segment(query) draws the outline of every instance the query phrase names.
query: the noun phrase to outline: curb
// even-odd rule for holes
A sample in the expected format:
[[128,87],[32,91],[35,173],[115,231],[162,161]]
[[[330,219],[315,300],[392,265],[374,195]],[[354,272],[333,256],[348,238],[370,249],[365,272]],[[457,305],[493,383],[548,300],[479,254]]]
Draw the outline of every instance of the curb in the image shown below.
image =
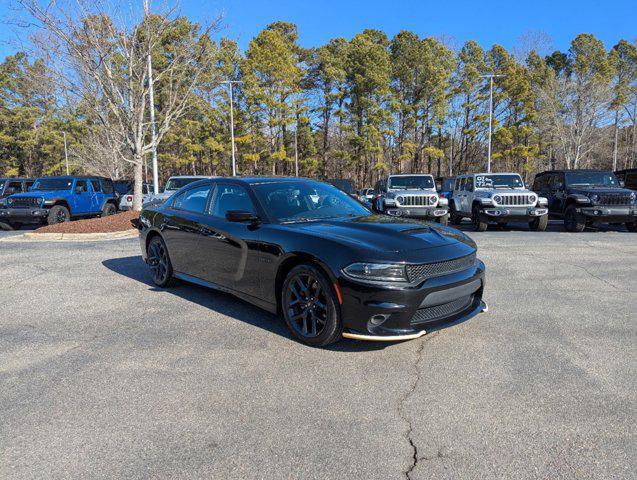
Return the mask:
[[21,235],[5,238],[0,241],[54,241],[77,242],[90,241],[113,240],[135,238],[138,236],[138,229],[131,229],[125,231],[101,233],[42,233],[28,232]]

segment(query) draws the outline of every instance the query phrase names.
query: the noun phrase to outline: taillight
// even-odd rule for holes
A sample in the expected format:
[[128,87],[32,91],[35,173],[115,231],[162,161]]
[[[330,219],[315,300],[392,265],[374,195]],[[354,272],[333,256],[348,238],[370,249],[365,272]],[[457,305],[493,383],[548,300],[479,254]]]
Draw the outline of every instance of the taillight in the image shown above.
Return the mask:
[[132,196],[128,195],[126,198],[128,202],[132,202],[133,198]]
[[446,198],[446,193],[440,193],[440,198]]

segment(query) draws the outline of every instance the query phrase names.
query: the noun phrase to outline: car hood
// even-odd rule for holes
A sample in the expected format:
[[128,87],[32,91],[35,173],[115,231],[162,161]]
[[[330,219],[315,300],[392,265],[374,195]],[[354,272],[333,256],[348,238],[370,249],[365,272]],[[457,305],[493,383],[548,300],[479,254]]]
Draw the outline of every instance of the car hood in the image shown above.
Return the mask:
[[379,215],[368,215],[354,218],[331,219],[313,222],[290,224],[285,226],[350,246],[380,252],[403,252],[448,246],[454,244],[461,244],[474,251],[476,246],[472,239],[455,229],[434,224],[421,222],[409,219]]
[[476,195],[479,196],[484,196],[484,197],[497,195],[502,194],[528,194],[535,193],[527,189],[521,189],[497,188],[499,189],[476,190]]
[[581,194],[585,195],[590,194],[630,194],[635,192],[631,189],[621,188],[604,187],[600,188],[588,187],[590,188],[582,187],[576,188],[569,188],[568,190],[570,194]]
[[387,192],[393,194],[397,196],[402,195],[426,195],[437,194],[437,191],[434,189],[388,189]]
[[19,193],[11,195],[12,198],[30,198],[34,197],[45,198],[45,199],[50,198],[54,198],[62,196],[67,196],[71,194],[70,190],[65,190],[39,191],[34,191],[27,192]]

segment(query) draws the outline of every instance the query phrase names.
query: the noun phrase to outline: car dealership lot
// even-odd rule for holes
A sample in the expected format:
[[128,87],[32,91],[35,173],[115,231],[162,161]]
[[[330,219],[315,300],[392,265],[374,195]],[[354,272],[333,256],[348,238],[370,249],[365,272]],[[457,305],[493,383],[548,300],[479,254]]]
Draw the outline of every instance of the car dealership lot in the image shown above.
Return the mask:
[[[636,469],[636,387],[637,235],[618,231],[563,233],[560,225],[551,225],[550,232],[498,231],[471,233],[488,268],[485,299],[491,310],[467,322],[407,343],[386,344],[343,341],[328,349],[311,348],[292,340],[282,321],[231,296],[184,284],[168,291],[152,287],[135,240],[85,243],[0,242],[0,320],[0,478],[632,478]],[[0,232],[1,239],[17,232]]]

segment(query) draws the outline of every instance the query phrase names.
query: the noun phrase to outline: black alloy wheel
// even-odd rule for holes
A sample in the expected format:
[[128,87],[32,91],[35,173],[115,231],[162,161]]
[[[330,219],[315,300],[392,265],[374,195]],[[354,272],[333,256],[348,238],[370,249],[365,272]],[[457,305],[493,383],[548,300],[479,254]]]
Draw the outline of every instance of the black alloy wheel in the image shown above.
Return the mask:
[[576,212],[576,208],[574,205],[570,205],[566,210],[564,216],[564,225],[566,230],[570,232],[581,232],[585,230],[586,224],[585,218],[584,218]]
[[47,219],[47,223],[50,225],[66,222],[70,221],[70,214],[69,210],[65,207],[61,205],[54,205],[49,211]]
[[332,286],[324,274],[312,265],[299,265],[289,272],[284,282],[281,294],[281,306],[286,323],[294,336],[303,342],[311,345],[322,346],[336,342],[341,336],[342,331],[339,311],[337,305],[337,299]]
[[148,246],[147,258],[147,262],[153,282],[158,286],[163,287],[167,287],[173,284],[173,271],[172,266],[166,245],[161,237],[155,235],[151,240]]
[[114,204],[110,203],[106,203],[103,208],[102,210],[101,217],[103,217],[113,215],[116,213],[116,207]]
[[477,206],[473,208],[472,215],[472,219],[471,217],[472,222],[473,230],[479,232],[483,232],[487,230],[488,226],[488,222],[484,219]]
[[530,230],[535,231],[545,231],[548,225],[548,215],[544,215],[537,217],[532,220],[529,222],[529,226]]

